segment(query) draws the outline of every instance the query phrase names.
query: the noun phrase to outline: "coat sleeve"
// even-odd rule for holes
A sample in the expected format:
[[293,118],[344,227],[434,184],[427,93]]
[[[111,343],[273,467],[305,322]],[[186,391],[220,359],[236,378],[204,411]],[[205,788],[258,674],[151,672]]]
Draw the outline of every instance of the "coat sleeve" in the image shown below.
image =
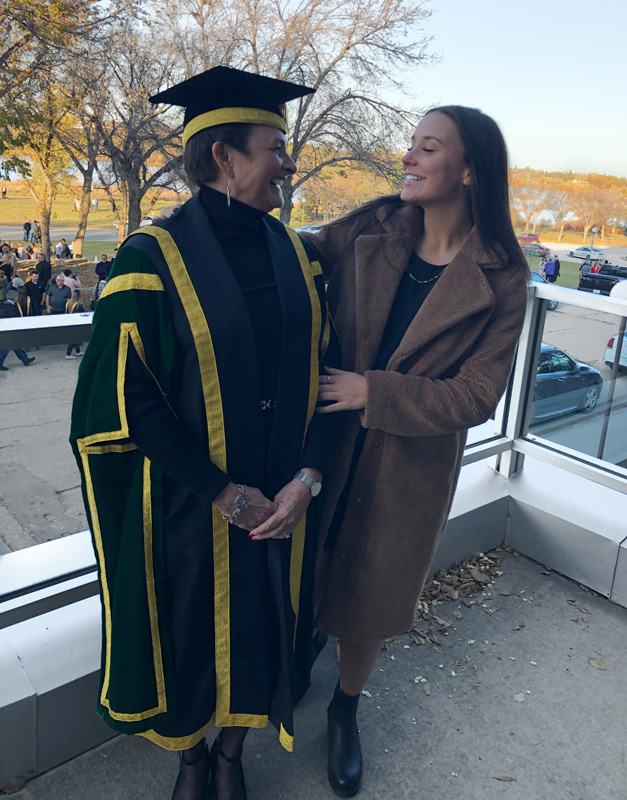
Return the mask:
[[340,263],[348,247],[355,239],[361,226],[360,218],[353,217],[349,219],[341,218],[325,225],[316,233],[311,233],[304,231],[298,233],[308,244],[312,246],[318,255],[325,278],[330,278],[336,265]]
[[391,371],[368,371],[365,375],[368,387],[368,399],[366,407],[361,414],[363,427],[401,436],[424,437],[463,431],[487,421],[494,412],[507,384],[524,318],[527,298],[526,279],[522,271],[512,270],[512,275],[499,293],[495,310],[474,348],[452,377],[436,379]]

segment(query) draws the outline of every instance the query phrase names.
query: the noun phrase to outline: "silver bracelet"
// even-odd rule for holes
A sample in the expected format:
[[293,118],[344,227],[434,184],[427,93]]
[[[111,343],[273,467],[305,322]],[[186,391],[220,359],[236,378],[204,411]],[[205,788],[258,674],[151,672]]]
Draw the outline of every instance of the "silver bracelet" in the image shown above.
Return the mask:
[[231,524],[235,524],[237,519],[243,510],[244,511],[250,505],[250,498],[246,493],[242,485],[236,484],[239,493],[234,500],[234,513],[230,516],[221,512],[222,518],[226,520]]

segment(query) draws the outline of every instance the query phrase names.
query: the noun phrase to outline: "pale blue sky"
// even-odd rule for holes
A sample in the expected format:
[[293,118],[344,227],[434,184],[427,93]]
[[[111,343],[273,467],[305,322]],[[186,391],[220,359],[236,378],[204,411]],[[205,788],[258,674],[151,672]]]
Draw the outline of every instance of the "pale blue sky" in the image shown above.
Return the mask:
[[425,24],[425,34],[434,36],[430,51],[442,56],[441,62],[418,72],[414,96],[421,107],[442,103],[476,106],[496,119],[506,136],[512,166],[541,169],[607,173],[627,178],[627,2],[623,0],[569,0],[528,0],[524,3],[493,0],[431,0],[432,17]]

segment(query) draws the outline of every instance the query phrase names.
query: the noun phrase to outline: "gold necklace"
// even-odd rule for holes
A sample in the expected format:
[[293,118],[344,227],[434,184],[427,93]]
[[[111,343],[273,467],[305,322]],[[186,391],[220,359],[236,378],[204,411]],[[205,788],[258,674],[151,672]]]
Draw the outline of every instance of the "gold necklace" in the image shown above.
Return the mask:
[[426,284],[434,281],[441,276],[444,271],[448,265],[445,265],[438,274],[431,278],[426,280],[420,280],[413,276],[408,267],[406,269],[408,275],[416,282],[420,284]]

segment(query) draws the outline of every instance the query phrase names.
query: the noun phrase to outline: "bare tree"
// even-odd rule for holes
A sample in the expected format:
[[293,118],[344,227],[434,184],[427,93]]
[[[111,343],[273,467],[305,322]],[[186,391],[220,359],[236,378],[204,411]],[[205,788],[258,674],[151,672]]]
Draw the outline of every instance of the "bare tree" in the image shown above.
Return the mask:
[[566,185],[561,188],[549,191],[547,205],[547,209],[552,213],[558,232],[558,242],[562,240],[567,217],[573,212],[574,206],[573,197],[572,193]]
[[22,132],[23,146],[8,154],[18,156],[19,161],[14,161],[22,179],[26,184],[30,193],[38,204],[42,230],[42,250],[48,259],[50,255],[50,223],[53,199],[61,184],[69,178],[70,159],[59,143],[56,132],[65,125],[65,107],[58,102],[58,95],[53,84],[49,82],[41,91],[38,97],[37,111],[32,113],[29,123]]
[[598,225],[602,227],[602,233],[601,238],[603,238],[604,228],[609,218],[618,213],[618,194],[609,190],[602,190],[590,191],[589,187],[581,187],[575,194],[576,203],[574,211],[578,219],[583,226],[583,241],[587,241],[592,226]]
[[129,231],[136,229],[141,221],[141,201],[150,189],[179,178],[181,165],[180,125],[173,124],[171,115],[166,114],[163,107],[156,107],[148,102],[148,97],[156,91],[157,87],[172,83],[181,75],[175,71],[174,59],[165,41],[156,53],[153,40],[146,32],[138,32],[127,25],[114,36],[110,47],[103,55],[104,70],[101,85],[104,89],[95,100],[90,100],[89,106],[93,111],[93,121],[101,140],[102,156],[98,171],[105,186],[117,186],[122,202],[119,236],[123,237],[126,222]]
[[0,0],[0,111],[0,153],[5,171],[14,166],[5,155],[8,148],[19,148],[23,142],[18,135],[31,114],[33,93],[42,80],[47,80],[57,66],[74,62],[77,48],[91,47],[102,40],[113,20],[130,11],[136,12],[140,0],[32,0]]
[[[427,53],[428,39],[418,35],[430,14],[422,0],[297,0],[180,0],[159,8],[164,28],[175,37],[175,48],[189,73],[220,63],[308,85],[317,92],[289,105],[291,152],[295,161],[301,159],[298,175],[284,184],[284,202],[280,219],[289,222],[295,192],[327,165],[359,161],[387,176],[394,171],[387,152],[402,137],[408,137],[411,111],[383,100],[380,95],[386,87],[404,91],[403,70],[422,66],[431,58]],[[324,160],[302,159],[308,144],[323,146],[311,152],[317,156],[326,153]]]
[[510,193],[511,201],[515,209],[525,221],[525,231],[529,232],[530,226],[535,234],[538,221],[542,213],[546,208],[551,194],[544,185],[524,175],[514,172],[510,177]]

